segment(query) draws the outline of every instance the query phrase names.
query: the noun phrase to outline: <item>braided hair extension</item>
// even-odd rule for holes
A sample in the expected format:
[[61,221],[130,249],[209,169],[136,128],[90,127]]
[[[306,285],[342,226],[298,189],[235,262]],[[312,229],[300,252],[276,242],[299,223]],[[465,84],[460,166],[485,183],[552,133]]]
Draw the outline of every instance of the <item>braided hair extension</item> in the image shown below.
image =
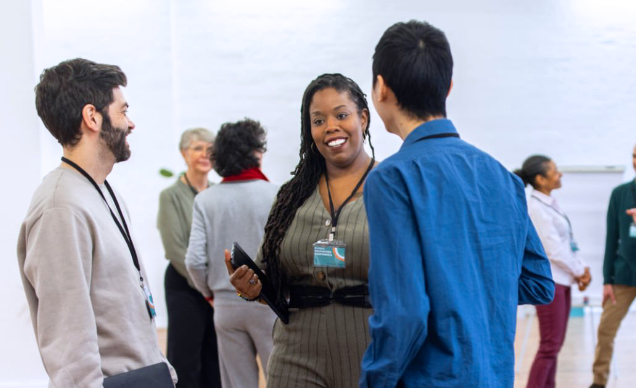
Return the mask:
[[[276,202],[268,218],[265,228],[265,234],[262,249],[263,262],[268,264],[268,276],[277,292],[277,304],[286,304],[285,289],[286,275],[280,264],[279,258],[280,252],[280,246],[288,228],[291,224],[297,210],[312,194],[319,182],[321,175],[326,172],[326,163],[324,158],[318,151],[311,134],[311,124],[309,114],[309,110],[313,97],[317,92],[327,88],[332,88],[340,92],[348,92],[352,101],[356,104],[359,116],[365,110],[369,111],[366,96],[353,80],[340,74],[324,74],[318,77],[309,84],[304,93],[301,108],[301,131],[300,160],[292,174],[293,178],[282,186],[277,195]],[[363,140],[368,138],[373,157],[375,156],[369,130],[370,120],[370,114],[366,128],[363,129]]]

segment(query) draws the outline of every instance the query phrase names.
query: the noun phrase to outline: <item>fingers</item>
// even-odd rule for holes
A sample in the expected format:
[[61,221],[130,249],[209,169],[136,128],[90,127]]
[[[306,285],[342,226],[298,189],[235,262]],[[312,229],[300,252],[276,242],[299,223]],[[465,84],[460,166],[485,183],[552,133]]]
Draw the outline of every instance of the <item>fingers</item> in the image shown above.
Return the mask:
[[251,289],[246,296],[252,299],[258,298],[260,296],[262,289],[262,285],[259,280],[255,285],[251,286],[253,287],[252,291]]
[[226,249],[224,252],[225,256],[225,262],[228,272],[231,277],[234,272],[235,272],[232,266],[231,261],[231,256],[230,251]]
[[605,302],[609,300],[614,306],[616,303],[616,299],[612,289],[609,290],[604,292],[603,295],[603,302],[601,303],[605,304]]
[[259,296],[262,288],[262,285],[257,276],[252,269],[247,269],[243,277],[240,279],[241,285],[242,294],[247,297],[253,299]]
[[262,285],[255,272],[244,265],[237,269],[230,277],[230,282],[236,289],[240,293],[245,296],[249,298],[254,298],[261,294],[260,293],[262,289]]

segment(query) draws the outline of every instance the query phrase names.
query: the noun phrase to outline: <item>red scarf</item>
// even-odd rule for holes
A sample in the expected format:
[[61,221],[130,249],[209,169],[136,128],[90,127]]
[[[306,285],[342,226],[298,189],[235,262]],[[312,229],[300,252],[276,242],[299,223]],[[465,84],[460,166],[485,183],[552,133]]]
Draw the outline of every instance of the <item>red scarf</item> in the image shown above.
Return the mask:
[[262,180],[269,181],[268,179],[258,167],[254,167],[247,169],[236,175],[229,176],[222,179],[221,183],[231,182],[236,181],[243,181],[260,179]]

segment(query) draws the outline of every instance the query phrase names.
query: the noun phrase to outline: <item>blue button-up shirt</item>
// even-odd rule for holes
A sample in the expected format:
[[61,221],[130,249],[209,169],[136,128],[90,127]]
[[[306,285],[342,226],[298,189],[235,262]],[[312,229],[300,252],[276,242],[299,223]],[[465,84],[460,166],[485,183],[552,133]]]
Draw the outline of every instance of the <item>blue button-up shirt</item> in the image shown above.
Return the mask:
[[411,387],[496,388],[513,386],[514,344],[517,304],[547,304],[553,299],[554,288],[549,263],[528,214],[523,183],[491,156],[456,137],[422,139],[431,135],[457,132],[450,120],[442,119],[425,123],[408,135],[399,151],[376,167],[367,178],[364,195],[370,233],[370,258],[369,285],[374,312],[369,321],[371,342],[363,357],[360,387]]

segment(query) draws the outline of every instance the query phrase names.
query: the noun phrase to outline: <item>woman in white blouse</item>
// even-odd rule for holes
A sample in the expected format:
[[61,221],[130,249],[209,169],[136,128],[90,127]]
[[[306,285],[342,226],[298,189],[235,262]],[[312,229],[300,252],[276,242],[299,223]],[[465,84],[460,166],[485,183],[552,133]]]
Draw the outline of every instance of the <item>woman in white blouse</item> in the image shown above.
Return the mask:
[[581,291],[589,285],[591,278],[589,268],[577,255],[578,247],[573,235],[573,230],[569,219],[551,195],[552,191],[561,187],[562,174],[550,158],[540,155],[534,155],[525,160],[521,169],[515,171],[525,184],[533,186],[528,199],[528,210],[551,264],[552,275],[556,285],[554,299],[550,304],[536,307],[540,331],[540,346],[532,366],[527,384],[529,388],[554,388],[558,354],[564,342],[571,305],[571,285],[576,283]]

